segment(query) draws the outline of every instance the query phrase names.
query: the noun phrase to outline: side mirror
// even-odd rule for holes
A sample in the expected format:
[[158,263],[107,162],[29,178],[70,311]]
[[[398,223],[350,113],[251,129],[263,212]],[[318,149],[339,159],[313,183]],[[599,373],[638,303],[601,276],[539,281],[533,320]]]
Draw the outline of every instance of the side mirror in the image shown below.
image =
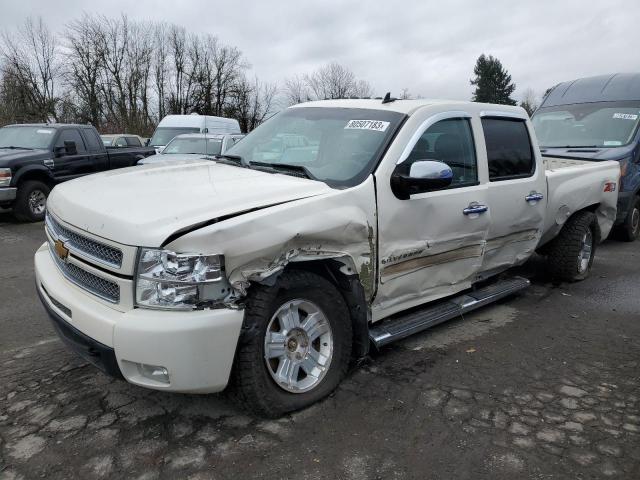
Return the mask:
[[77,147],[75,142],[73,141],[65,141],[64,144],[64,148],[67,155],[76,155],[77,153]]
[[419,160],[412,163],[407,174],[406,169],[402,164],[398,165],[391,177],[391,188],[395,195],[400,199],[405,200],[409,199],[411,195],[431,191],[444,189],[451,185],[453,178],[453,173],[450,167],[446,164],[442,162],[430,160]]

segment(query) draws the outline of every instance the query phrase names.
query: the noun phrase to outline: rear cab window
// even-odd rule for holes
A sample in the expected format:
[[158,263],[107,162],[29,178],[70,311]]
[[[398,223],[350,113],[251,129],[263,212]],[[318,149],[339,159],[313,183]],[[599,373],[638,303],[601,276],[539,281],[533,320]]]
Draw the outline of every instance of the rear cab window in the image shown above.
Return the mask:
[[88,150],[91,152],[99,152],[103,151],[104,147],[102,140],[97,133],[93,129],[89,128],[83,128],[83,132],[87,143]]
[[140,147],[143,145],[142,144],[139,139],[140,138],[134,137],[126,137],[126,143],[128,146],[135,147]]
[[525,120],[516,118],[498,118],[487,117],[481,119],[486,145],[490,182],[529,177],[535,173],[535,157],[526,122]]

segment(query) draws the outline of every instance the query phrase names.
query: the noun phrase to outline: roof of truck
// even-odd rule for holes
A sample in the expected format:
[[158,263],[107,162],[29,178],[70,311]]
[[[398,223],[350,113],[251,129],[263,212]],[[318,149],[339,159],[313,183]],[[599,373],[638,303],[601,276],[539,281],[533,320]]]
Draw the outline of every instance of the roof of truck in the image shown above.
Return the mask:
[[17,127],[15,126],[24,127],[34,127],[51,128],[55,129],[60,128],[65,128],[69,127],[76,128],[93,128],[93,126],[89,124],[77,124],[55,123],[21,123],[19,124],[15,124],[5,125],[8,127]]
[[555,86],[542,103],[541,108],[552,106],[572,104],[611,101],[640,100],[640,73],[615,73],[578,79],[561,83]]
[[314,101],[298,104],[289,108],[317,107],[334,108],[350,108],[365,109],[386,110],[400,113],[410,115],[422,107],[451,105],[452,108],[459,109],[467,109],[473,111],[482,110],[501,111],[521,114],[524,110],[520,107],[479,103],[467,101],[446,100],[436,99],[426,99],[396,100],[383,104],[381,99],[336,99],[334,100],[326,100]]

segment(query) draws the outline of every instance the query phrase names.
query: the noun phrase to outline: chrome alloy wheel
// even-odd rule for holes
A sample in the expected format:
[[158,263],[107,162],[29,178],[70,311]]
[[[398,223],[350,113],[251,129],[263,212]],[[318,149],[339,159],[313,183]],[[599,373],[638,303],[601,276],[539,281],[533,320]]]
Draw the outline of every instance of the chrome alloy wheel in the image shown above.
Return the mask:
[[32,214],[36,215],[40,215],[45,212],[46,204],[46,195],[40,190],[34,190],[29,194],[28,200],[29,208]]
[[333,356],[333,338],[330,323],[318,306],[308,300],[295,299],[288,301],[279,307],[272,317],[266,329],[264,344],[265,361],[271,376],[279,387],[291,393],[302,393],[313,389],[320,383],[328,371]]
[[582,240],[582,246],[578,256],[579,263],[578,266],[578,273],[582,274],[586,272],[589,266],[592,254],[593,246],[593,235],[590,228],[585,233]]

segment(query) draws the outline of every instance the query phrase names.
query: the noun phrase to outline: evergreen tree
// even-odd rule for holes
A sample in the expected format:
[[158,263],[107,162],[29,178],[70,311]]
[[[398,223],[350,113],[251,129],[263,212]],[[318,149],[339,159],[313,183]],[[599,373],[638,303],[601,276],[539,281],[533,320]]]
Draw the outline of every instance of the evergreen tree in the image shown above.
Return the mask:
[[490,55],[488,57],[482,54],[477,60],[474,70],[475,78],[470,81],[471,85],[476,86],[472,100],[478,102],[512,105],[516,105],[516,101],[510,98],[516,87],[512,82],[510,75],[498,59]]

